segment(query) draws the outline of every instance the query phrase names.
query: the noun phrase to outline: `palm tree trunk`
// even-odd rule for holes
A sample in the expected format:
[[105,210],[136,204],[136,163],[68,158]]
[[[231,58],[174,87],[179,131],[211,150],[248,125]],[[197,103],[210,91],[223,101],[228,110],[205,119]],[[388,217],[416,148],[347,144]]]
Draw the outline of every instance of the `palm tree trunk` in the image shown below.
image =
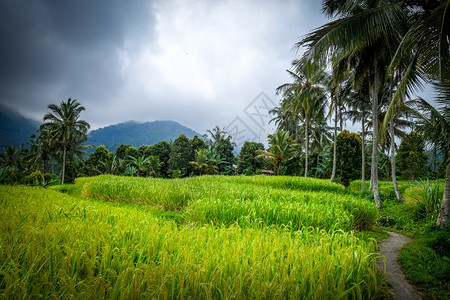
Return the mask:
[[334,138],[333,157],[333,167],[332,171],[331,180],[333,182],[335,181],[336,167],[336,160],[337,136],[337,122],[338,118],[337,114],[338,114],[337,104],[335,100],[335,111],[334,130]]
[[390,150],[391,154],[391,166],[392,178],[394,190],[398,203],[402,203],[402,199],[398,189],[397,181],[396,176],[396,170],[395,149],[395,145],[394,128],[393,121],[389,122],[389,129],[391,140]]
[[377,58],[375,53],[373,64],[374,80],[372,89],[372,113],[373,133],[372,131],[373,137],[372,158],[371,165],[372,187],[374,199],[375,203],[378,208],[381,208],[381,203],[379,194],[378,183],[378,162],[377,158],[378,142],[378,103],[379,81],[379,77],[380,75],[377,69]]
[[437,149],[435,144],[434,146],[433,153],[433,172],[436,172],[437,171],[436,168],[437,152]]
[[447,222],[449,218],[450,209],[449,204],[450,206],[450,158],[449,160],[446,169],[446,178],[443,197],[439,214],[437,220],[436,224],[442,229],[446,227]]
[[305,142],[306,143],[305,148],[305,173],[304,177],[307,177],[308,171],[308,156],[309,140],[309,136],[308,138],[309,133],[308,131],[309,121],[307,117],[306,120],[306,124],[305,133],[306,137]]
[[64,183],[65,172],[66,156],[66,144],[64,144],[63,155],[62,170],[61,185],[65,184]]
[[362,184],[362,192],[365,192],[365,136],[364,119],[364,115],[362,118],[362,143],[361,147],[362,151],[362,168],[361,172],[362,176],[361,178]]
[[322,135],[320,135],[319,142],[319,146],[317,158],[316,167],[315,178],[319,177],[318,176],[318,173],[320,160],[320,156],[322,148]]

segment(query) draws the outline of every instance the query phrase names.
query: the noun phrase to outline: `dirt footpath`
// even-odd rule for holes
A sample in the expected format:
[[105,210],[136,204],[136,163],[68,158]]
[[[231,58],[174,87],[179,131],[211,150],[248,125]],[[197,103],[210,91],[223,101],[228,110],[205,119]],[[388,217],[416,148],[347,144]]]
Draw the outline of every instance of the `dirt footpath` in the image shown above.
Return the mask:
[[382,241],[379,245],[379,251],[385,258],[385,266],[383,258],[377,258],[377,266],[380,271],[384,273],[384,268],[386,267],[385,279],[391,284],[390,293],[393,295],[394,299],[400,299],[404,300],[413,299],[422,299],[415,288],[406,281],[405,277],[400,268],[398,261],[399,250],[405,245],[413,241],[409,237],[392,232],[388,232],[389,238]]

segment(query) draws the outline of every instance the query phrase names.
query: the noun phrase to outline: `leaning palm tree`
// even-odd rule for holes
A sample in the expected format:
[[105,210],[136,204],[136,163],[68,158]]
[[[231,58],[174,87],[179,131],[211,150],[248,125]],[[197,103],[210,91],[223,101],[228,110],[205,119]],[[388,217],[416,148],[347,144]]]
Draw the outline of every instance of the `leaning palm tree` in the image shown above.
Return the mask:
[[64,184],[66,158],[68,150],[77,148],[76,146],[87,140],[87,132],[90,126],[85,120],[79,120],[80,113],[86,109],[76,100],[69,98],[66,102],[62,101],[60,105],[51,104],[47,107],[53,112],[47,113],[44,117],[44,124],[41,125],[40,130],[48,130],[49,137],[49,141],[51,145],[55,144],[59,145],[63,153],[62,158],[62,169],[61,184]]

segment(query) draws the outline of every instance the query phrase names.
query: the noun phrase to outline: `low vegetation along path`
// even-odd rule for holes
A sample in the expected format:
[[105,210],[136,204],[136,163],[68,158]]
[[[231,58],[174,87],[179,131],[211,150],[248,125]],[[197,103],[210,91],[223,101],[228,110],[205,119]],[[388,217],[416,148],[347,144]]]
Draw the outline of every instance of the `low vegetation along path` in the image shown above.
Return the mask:
[[406,281],[405,277],[400,268],[398,261],[399,250],[406,244],[413,242],[409,237],[392,232],[388,232],[389,237],[381,242],[379,246],[379,251],[385,258],[385,264],[382,258],[377,259],[377,263],[378,269],[384,272],[384,267],[386,267],[386,280],[390,283],[392,287],[390,291],[394,298],[395,299],[416,299],[420,300],[421,298],[415,288]]

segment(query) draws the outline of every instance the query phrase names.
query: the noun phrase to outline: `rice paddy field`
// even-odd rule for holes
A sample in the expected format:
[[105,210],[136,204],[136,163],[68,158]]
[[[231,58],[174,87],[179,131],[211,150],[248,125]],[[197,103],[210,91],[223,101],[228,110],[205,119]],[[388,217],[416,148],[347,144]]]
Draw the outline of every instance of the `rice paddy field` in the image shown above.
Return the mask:
[[379,217],[373,202],[346,193],[343,187],[325,180],[294,177],[268,177],[262,176],[242,177],[206,176],[174,180],[109,176],[76,179],[75,185],[56,186],[51,189],[20,186],[0,186],[0,298],[125,299],[369,299],[384,298],[387,294],[383,276],[376,271],[377,242],[360,231],[369,230]]

